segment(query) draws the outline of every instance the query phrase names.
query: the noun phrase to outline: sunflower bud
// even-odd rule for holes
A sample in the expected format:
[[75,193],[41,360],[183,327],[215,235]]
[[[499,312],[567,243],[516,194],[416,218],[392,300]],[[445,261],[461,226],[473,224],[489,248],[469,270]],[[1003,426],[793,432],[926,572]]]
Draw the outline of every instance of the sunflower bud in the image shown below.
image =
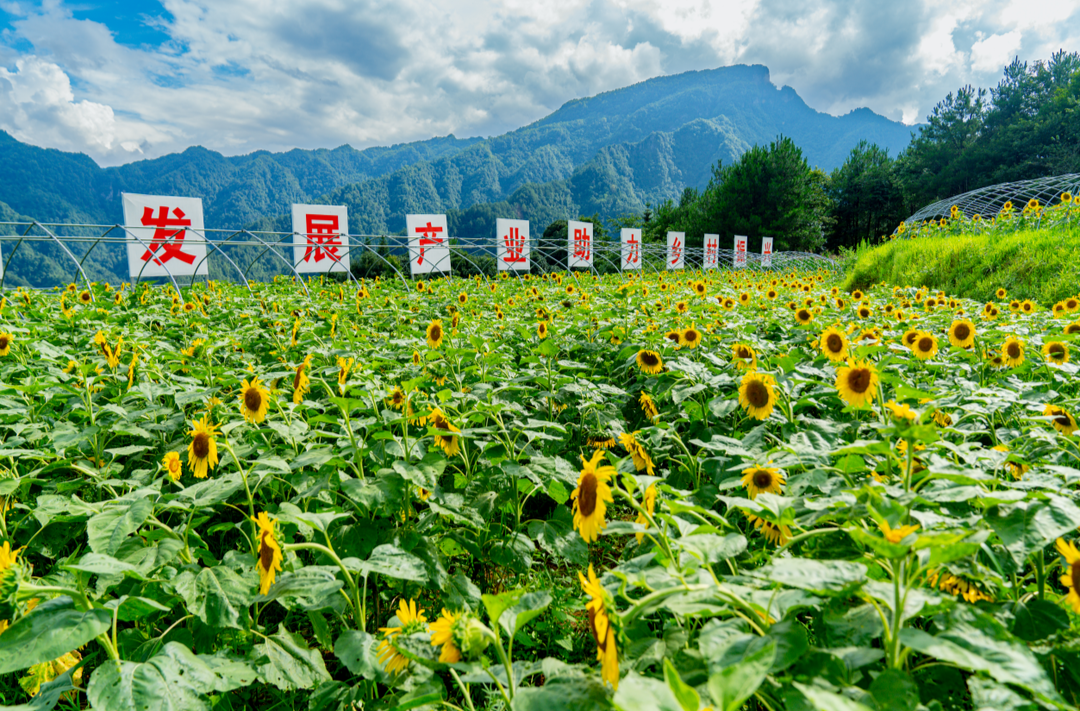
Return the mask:
[[483,653],[494,638],[493,632],[478,619],[471,615],[467,615],[460,621],[455,637],[460,637],[459,642],[462,653],[467,657],[476,657]]

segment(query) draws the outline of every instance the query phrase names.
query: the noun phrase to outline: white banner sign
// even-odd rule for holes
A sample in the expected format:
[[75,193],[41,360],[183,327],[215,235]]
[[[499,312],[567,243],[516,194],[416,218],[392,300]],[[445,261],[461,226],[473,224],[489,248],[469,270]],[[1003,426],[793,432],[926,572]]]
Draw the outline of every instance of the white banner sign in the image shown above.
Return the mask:
[[762,240],[761,267],[771,267],[773,250],[773,237],[763,237]]
[[304,205],[294,204],[292,208],[292,221],[295,270],[300,273],[348,272],[350,264],[349,259],[347,206]]
[[593,266],[593,223],[568,221],[568,268]]
[[205,241],[202,202],[200,198],[157,196],[122,193],[122,201],[127,237],[129,272],[131,278],[175,276],[208,275],[207,250]]
[[745,268],[747,264],[747,236],[736,236],[734,239],[734,248],[733,263],[735,268]]
[[448,244],[448,235],[446,215],[406,215],[411,275],[424,274],[434,272],[451,272],[450,250]]
[[498,270],[502,271],[517,270],[529,271],[530,264],[529,222],[525,220],[502,219],[497,220],[497,244]]
[[638,228],[623,228],[621,231],[621,252],[622,268],[625,270],[640,270],[642,266],[641,249],[641,230]]
[[704,269],[714,269],[718,268],[719,256],[719,235],[715,234],[704,234]]
[[685,254],[685,234],[682,232],[673,232],[669,231],[667,234],[667,257],[666,261],[668,270],[680,270],[684,268]]

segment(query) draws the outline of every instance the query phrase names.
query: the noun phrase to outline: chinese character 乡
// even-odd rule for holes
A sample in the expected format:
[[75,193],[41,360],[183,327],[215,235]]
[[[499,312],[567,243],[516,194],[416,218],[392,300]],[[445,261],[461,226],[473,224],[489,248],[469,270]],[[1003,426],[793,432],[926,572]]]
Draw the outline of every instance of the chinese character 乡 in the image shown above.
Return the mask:
[[682,244],[679,238],[677,236],[672,243],[672,254],[671,265],[677,265],[682,258]]
[[591,257],[591,241],[587,230],[583,229],[574,229],[574,249],[573,256],[578,259],[589,260]]
[[[147,206],[144,210],[141,220],[142,225],[155,227],[152,243],[141,257],[142,262],[149,261],[152,257],[155,264],[160,265],[174,258],[190,265],[194,262],[196,256],[182,251],[182,243],[186,234],[186,227],[191,226],[191,221],[180,208],[173,208],[172,213],[173,217],[169,218],[169,207],[160,205],[156,218],[151,207]],[[159,248],[163,249],[160,256],[154,257]]]
[[[435,236],[444,230],[441,226],[433,226],[429,220],[426,226],[415,227],[415,231],[422,236],[419,242],[420,248],[420,252],[417,264],[422,265],[426,246],[443,243],[443,238]],[[430,234],[430,237],[426,236]]]
[[314,260],[317,264],[324,258],[339,259],[338,249],[342,246],[337,215],[321,215],[307,214],[306,219],[306,231],[307,247],[303,259],[306,263],[314,254]]
[[626,264],[631,264],[638,263],[640,259],[640,242],[635,240],[636,235],[632,234],[627,242],[629,248],[626,260]]
[[526,262],[523,256],[524,246],[524,238],[520,234],[520,230],[516,227],[511,227],[507,235],[504,235],[504,243],[506,250],[506,255],[504,261],[509,264]]

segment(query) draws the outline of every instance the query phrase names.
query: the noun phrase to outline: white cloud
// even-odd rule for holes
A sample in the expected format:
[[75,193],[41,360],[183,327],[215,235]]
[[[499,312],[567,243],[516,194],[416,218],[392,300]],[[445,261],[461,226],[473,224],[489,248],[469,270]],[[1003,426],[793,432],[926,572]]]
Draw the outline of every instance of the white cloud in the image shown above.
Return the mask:
[[170,39],[159,47],[127,46],[104,24],[77,19],[62,0],[44,0],[44,4],[2,1],[13,29],[0,36],[0,126],[27,142],[86,152],[105,164],[153,156],[199,144],[230,154],[257,150],[386,144],[454,133],[460,136],[497,134],[537,120],[571,99],[617,88],[657,75],[743,62],[769,65],[775,82],[791,84],[813,108],[839,114],[864,105],[897,120],[919,121],[944,94],[966,83],[986,84],[1015,53],[1026,59],[1046,58],[1059,47],[1075,48],[1080,39],[1080,9],[1060,2],[1052,16],[1032,11],[1027,0],[958,0],[946,6],[926,0],[903,3],[857,0],[507,0],[481,4],[451,0],[161,0],[170,16],[156,25]]

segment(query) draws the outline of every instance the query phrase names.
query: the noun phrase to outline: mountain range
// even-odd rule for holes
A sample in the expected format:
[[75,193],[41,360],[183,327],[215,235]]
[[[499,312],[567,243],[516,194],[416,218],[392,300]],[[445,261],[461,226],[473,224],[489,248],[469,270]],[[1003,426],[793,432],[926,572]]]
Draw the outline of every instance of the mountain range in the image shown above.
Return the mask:
[[[26,145],[0,130],[0,222],[29,217],[41,222],[122,223],[121,192],[203,197],[206,228],[291,230],[289,212],[292,202],[348,205],[351,233],[373,235],[401,233],[408,213],[449,213],[452,235],[468,228],[470,209],[532,220],[537,235],[553,220],[595,214],[604,219],[643,212],[647,205],[678,198],[686,187],[704,187],[718,161],[729,165],[754,144],[765,144],[782,134],[792,138],[813,166],[829,171],[842,165],[850,150],[863,139],[899,154],[911,140],[912,128],[861,108],[839,117],[812,110],[792,88],[773,85],[767,67],[740,65],[654,78],[628,87],[569,102],[541,120],[497,137],[459,139],[453,135],[405,144],[359,150],[349,147],[228,156],[197,146],[178,154],[102,169],[89,156]],[[37,258],[22,250],[13,261],[6,283],[46,285],[71,269],[52,263],[60,251],[39,248]],[[118,248],[98,247],[83,264],[93,279],[119,281],[126,279]]]

